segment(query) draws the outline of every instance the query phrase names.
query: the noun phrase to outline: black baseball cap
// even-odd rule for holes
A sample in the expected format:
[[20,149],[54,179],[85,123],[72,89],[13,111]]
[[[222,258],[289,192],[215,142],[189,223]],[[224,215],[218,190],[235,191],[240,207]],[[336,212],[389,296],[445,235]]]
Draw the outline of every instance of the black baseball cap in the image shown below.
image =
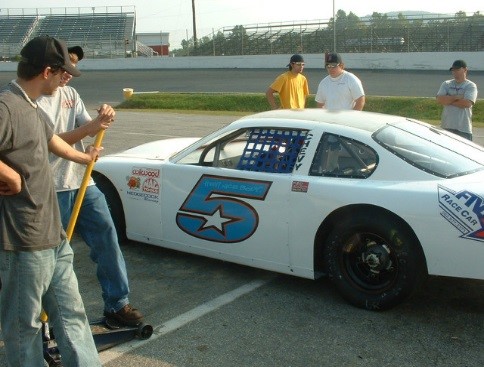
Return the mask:
[[449,70],[457,69],[462,68],[467,68],[467,65],[465,61],[463,60],[457,60],[456,59]]
[[342,60],[341,55],[335,52],[330,52],[325,55],[325,64],[338,64],[342,63]]
[[288,66],[293,63],[298,62],[304,62],[303,56],[299,54],[295,54],[291,56],[289,64],[286,66]]
[[68,48],[68,53],[70,54],[74,54],[78,57],[78,61],[81,61],[84,57],[84,52],[81,46],[73,46]]
[[71,64],[66,43],[62,40],[47,36],[38,36],[29,41],[22,49],[20,53],[21,55],[21,61],[31,65],[43,67],[46,66],[55,67],[59,67],[63,69],[73,76],[77,77],[81,75],[80,71]]

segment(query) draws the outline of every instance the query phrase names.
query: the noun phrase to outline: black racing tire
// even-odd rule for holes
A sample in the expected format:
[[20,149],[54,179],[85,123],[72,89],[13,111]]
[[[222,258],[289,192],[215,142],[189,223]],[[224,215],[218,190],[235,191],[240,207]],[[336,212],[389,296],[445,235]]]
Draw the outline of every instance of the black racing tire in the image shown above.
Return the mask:
[[109,210],[115,226],[119,242],[121,243],[127,241],[126,230],[126,225],[123,207],[120,197],[113,184],[104,176],[96,172],[92,172],[92,176],[98,188],[104,195],[106,199]]
[[323,251],[324,263],[330,278],[343,298],[355,306],[370,310],[385,310],[396,306],[409,296],[421,283],[425,278],[427,271],[424,255],[419,242],[411,230],[398,218],[388,213],[381,213],[353,213],[352,217],[339,222],[329,235]]

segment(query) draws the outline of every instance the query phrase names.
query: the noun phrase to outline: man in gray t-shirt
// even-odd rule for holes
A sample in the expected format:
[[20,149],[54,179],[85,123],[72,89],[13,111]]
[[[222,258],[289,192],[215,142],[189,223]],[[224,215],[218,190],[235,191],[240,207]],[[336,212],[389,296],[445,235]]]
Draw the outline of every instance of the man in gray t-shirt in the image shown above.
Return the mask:
[[438,103],[443,105],[443,109],[441,119],[441,127],[446,130],[450,131],[467,139],[472,140],[472,108],[476,101],[478,92],[476,84],[467,79],[467,63],[463,60],[456,60],[449,70],[452,71],[453,79],[447,80],[442,83],[436,97]]
[[0,93],[0,277],[3,285],[0,294],[0,321],[8,366],[38,366],[44,360],[40,316],[43,309],[49,316],[62,357],[63,366],[101,366],[87,318],[73,267],[73,253],[62,226],[48,158],[49,152],[84,165],[90,163],[98,157],[99,149],[91,149],[89,154],[74,149],[52,131],[39,112],[36,98],[55,93],[65,71],[75,76],[81,75],[72,65],[64,42],[48,36],[42,36],[31,39],[22,49],[17,69],[18,78],[4,87]]

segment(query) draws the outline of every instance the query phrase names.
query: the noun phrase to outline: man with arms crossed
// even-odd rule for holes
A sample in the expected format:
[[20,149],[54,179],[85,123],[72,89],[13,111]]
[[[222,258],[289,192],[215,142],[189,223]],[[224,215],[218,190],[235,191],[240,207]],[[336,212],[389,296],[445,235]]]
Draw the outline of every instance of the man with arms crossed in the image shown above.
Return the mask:
[[453,78],[442,83],[436,96],[437,102],[443,106],[441,121],[442,128],[472,141],[472,108],[476,101],[478,92],[476,84],[466,78],[468,70],[465,60],[456,60],[449,70],[452,72]]

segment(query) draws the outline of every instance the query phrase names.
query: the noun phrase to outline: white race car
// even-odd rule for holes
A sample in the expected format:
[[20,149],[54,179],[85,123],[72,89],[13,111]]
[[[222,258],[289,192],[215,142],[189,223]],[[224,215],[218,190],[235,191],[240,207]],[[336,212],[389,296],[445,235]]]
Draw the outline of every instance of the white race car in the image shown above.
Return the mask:
[[330,112],[320,109],[270,111],[244,117],[203,138],[184,138],[160,140],[101,158],[95,166],[93,177],[107,198],[112,215],[121,237],[168,248],[287,274],[314,279],[324,275],[331,277],[342,296],[355,306],[375,310],[389,309],[404,300],[428,274],[479,279],[484,279],[484,151],[482,147],[425,123],[402,117],[358,111]]

